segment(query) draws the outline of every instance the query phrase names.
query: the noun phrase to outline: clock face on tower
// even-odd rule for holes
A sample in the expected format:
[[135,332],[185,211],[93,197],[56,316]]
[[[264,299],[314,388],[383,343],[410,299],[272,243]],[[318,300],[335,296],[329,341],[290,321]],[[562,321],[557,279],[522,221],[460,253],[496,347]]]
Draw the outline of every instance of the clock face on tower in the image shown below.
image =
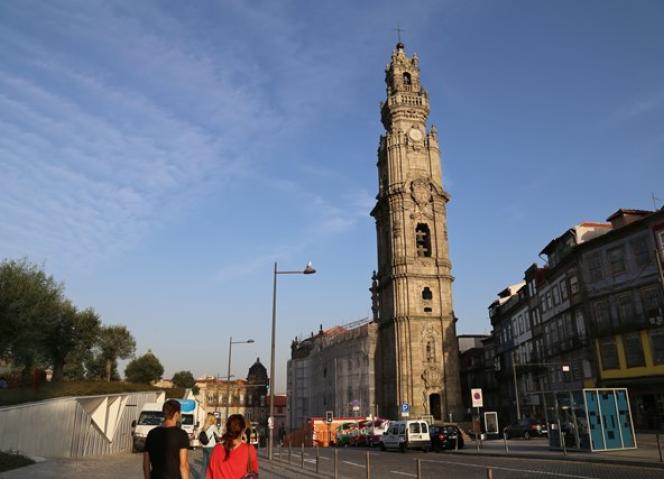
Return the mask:
[[409,130],[408,135],[412,141],[421,141],[423,137],[421,131],[415,128],[413,128]]

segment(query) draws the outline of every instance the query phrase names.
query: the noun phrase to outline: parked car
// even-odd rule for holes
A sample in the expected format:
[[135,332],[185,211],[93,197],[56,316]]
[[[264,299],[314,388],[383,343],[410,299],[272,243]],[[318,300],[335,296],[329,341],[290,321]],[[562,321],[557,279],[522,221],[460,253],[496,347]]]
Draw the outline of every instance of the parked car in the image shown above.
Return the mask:
[[397,449],[404,452],[408,449],[418,449],[426,452],[430,450],[431,446],[431,440],[429,434],[429,426],[424,420],[409,420],[407,421],[401,421],[391,422],[387,431],[383,434],[380,446],[382,450],[389,449]]
[[430,426],[431,449],[434,451],[439,452],[446,449],[453,449],[457,448],[461,450],[464,446],[463,435],[456,425],[444,425],[442,426]]
[[547,434],[546,426],[541,421],[530,418],[524,418],[518,423],[511,424],[505,427],[503,431],[507,438],[520,437],[525,439],[529,439],[532,437],[542,436]]

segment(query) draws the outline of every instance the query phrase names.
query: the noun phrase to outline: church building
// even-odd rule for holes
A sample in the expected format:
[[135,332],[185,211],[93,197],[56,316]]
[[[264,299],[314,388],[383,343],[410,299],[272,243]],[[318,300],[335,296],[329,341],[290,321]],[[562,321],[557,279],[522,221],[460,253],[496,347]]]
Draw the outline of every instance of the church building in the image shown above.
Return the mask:
[[[435,127],[428,128],[429,96],[420,83],[420,69],[418,55],[406,56],[404,43],[398,42],[386,70],[387,99],[381,103],[381,120],[386,132],[380,137],[378,151],[378,187],[377,202],[371,213],[376,222],[378,263],[371,288],[373,316],[370,327],[363,328],[360,336],[354,335],[353,341],[362,345],[362,360],[353,365],[367,371],[355,371],[358,384],[331,378],[323,383],[350,388],[328,396],[313,381],[319,374],[303,374],[302,368],[337,373],[341,358],[323,352],[328,347],[324,334],[294,342],[288,368],[289,384],[289,405],[298,404],[297,418],[325,415],[325,410],[348,411],[348,405],[342,401],[357,401],[356,397],[368,398],[371,403],[355,406],[364,415],[372,414],[393,419],[401,416],[401,405],[408,404],[410,416],[430,416],[438,420],[461,419],[463,412],[459,374],[458,347],[452,301],[452,278],[448,244],[446,210],[450,197],[443,187],[438,136]],[[324,406],[308,398],[329,397]],[[341,351],[338,339],[333,347]],[[293,416],[289,421],[291,428],[295,425]],[[317,364],[324,360],[331,364]]]

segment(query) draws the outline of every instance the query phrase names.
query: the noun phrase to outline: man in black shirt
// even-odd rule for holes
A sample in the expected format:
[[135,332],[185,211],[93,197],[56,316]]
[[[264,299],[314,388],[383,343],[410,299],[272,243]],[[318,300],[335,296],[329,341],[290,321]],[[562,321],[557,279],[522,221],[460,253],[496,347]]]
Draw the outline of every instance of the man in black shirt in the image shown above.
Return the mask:
[[161,426],[153,429],[148,433],[145,444],[145,450],[143,458],[143,469],[144,479],[189,479],[188,451],[189,441],[187,433],[178,426],[181,415],[181,407],[178,401],[172,399],[165,402],[162,409],[165,418]]

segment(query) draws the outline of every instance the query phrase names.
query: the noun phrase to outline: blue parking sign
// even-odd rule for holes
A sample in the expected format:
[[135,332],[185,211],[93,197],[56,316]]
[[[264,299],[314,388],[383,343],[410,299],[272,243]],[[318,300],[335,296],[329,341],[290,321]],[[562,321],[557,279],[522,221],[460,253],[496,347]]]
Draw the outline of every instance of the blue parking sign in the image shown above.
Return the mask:
[[401,413],[409,413],[410,409],[410,405],[407,403],[405,402],[400,405],[400,409]]

